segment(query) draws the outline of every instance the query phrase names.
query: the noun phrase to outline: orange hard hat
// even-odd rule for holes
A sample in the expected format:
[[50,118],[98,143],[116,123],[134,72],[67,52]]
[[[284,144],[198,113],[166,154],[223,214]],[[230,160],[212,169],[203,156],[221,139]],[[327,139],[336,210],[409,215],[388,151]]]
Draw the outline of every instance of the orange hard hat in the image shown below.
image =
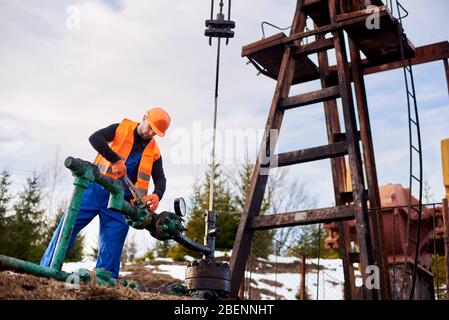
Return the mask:
[[146,111],[146,114],[148,118],[149,123],[151,127],[157,135],[163,137],[170,124],[171,119],[167,112],[164,109],[156,107]]

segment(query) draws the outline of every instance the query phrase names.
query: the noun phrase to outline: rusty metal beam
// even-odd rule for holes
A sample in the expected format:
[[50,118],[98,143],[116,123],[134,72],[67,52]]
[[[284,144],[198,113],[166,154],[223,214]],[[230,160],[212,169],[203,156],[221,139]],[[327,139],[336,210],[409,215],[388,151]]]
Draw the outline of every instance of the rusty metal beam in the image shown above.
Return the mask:
[[446,271],[446,284],[447,300],[449,300],[449,203],[448,199],[443,199],[442,208],[443,215],[444,237],[444,249],[445,253]]
[[329,208],[315,209],[293,212],[277,214],[258,216],[253,218],[250,224],[250,228],[253,230],[262,230],[296,226],[331,222],[336,221],[351,220],[355,218],[354,206],[338,206]]

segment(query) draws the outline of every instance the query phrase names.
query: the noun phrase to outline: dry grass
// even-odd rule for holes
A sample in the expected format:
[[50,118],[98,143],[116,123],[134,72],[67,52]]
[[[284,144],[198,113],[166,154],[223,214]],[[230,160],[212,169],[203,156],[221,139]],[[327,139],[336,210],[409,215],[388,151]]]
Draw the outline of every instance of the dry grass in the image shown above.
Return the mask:
[[[81,284],[78,289],[66,285],[65,283],[50,279],[38,277],[32,275],[12,273],[8,271],[0,272],[0,299],[3,300],[103,300],[189,300],[193,298],[160,293],[164,287],[164,283],[174,283],[172,278],[164,275],[152,274],[151,270],[142,267],[133,274],[121,279],[137,280],[141,286],[141,291],[137,292],[128,287],[119,286],[113,287],[100,286],[93,280],[91,284],[85,285]],[[161,286],[161,290],[156,289]]]

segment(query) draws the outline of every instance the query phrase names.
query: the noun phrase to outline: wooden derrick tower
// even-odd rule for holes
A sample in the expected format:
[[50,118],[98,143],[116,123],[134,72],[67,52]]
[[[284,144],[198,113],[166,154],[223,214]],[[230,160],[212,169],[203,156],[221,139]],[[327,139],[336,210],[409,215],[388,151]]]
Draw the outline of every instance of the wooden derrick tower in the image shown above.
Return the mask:
[[[246,263],[250,252],[254,231],[311,224],[335,222],[339,223],[339,244],[345,278],[344,299],[355,299],[356,293],[350,251],[347,221],[355,219],[363,283],[367,279],[366,267],[375,265],[380,269],[380,290],[368,290],[364,285],[357,294],[360,299],[391,299],[391,288],[387,263],[384,252],[383,224],[378,209],[380,205],[379,192],[364,79],[364,74],[378,72],[403,67],[404,58],[411,58],[413,64],[447,58],[448,52],[447,42],[416,49],[402,33],[402,27],[380,0],[298,0],[289,37],[281,33],[245,46],[242,53],[263,74],[278,81],[269,112],[259,156],[255,166],[248,195],[234,245],[230,264],[232,295],[237,296],[244,274]],[[331,162],[335,207],[270,215],[259,215],[270,169],[320,160],[329,158]],[[279,154],[273,154],[284,116],[288,116],[288,110],[323,102],[328,140],[327,145]],[[290,86],[308,82],[314,80],[320,80],[322,89],[289,97]],[[371,5],[377,6],[380,29],[369,29],[366,22],[372,13],[365,9]],[[353,190],[347,190],[346,156]],[[330,67],[328,59],[330,53],[335,55],[336,65]],[[312,19],[314,27],[311,31],[306,28],[306,19]],[[318,58],[318,66],[309,57],[315,54]],[[341,100],[341,113],[338,108],[337,99]],[[367,58],[362,61],[361,52]],[[344,126],[340,128],[340,117]],[[314,40],[305,42],[306,38]]]

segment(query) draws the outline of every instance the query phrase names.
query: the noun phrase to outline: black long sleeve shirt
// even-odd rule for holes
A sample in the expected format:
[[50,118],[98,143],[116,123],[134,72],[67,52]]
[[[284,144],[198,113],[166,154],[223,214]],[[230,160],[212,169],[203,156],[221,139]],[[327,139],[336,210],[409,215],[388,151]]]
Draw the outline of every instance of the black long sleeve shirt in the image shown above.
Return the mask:
[[[105,157],[109,162],[114,163],[120,160],[119,156],[109,147],[108,143],[114,139],[116,130],[119,125],[118,122],[95,132],[89,137],[89,141],[95,150]],[[151,174],[155,187],[153,193],[157,194],[161,200],[163,196],[166,188],[166,180],[163,168],[162,159],[162,155],[158,160],[154,161]],[[136,129],[134,131],[134,142],[131,153],[138,151],[143,151],[147,145],[152,140],[145,140],[141,138]],[[137,180],[137,169],[134,176],[129,178],[134,184]]]

